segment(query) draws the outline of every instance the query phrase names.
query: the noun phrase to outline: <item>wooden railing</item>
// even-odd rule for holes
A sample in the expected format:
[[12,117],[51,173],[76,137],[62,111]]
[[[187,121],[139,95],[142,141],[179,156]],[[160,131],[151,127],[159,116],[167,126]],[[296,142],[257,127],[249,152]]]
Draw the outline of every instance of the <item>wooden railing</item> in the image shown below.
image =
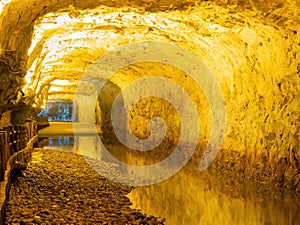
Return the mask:
[[31,121],[33,122],[28,122],[24,125],[19,125],[4,127],[0,128],[0,151],[1,149],[0,156],[0,181],[3,181],[5,176],[5,172],[7,168],[7,164],[10,157],[14,155],[16,153],[23,150],[28,147],[27,146],[28,142],[37,135],[37,122],[35,121]]
[[4,127],[0,127],[0,225],[5,224],[5,212],[6,204],[9,194],[10,179],[11,171],[15,170],[20,172],[21,170],[26,168],[27,163],[29,163],[31,159],[31,154],[36,144],[38,139],[37,132],[37,122],[32,120],[23,125],[19,125]]

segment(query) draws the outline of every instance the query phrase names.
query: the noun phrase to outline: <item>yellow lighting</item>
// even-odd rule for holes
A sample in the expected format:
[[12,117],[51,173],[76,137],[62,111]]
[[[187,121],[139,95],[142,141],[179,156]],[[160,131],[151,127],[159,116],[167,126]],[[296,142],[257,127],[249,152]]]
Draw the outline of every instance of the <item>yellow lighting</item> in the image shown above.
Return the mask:
[[48,43],[48,47],[49,51],[55,51],[59,50],[59,45],[57,41],[58,40],[52,39],[51,40],[46,43]]
[[[25,76],[26,83],[30,83],[31,81],[31,76]],[[27,75],[29,72],[28,70]]]
[[47,30],[55,29],[61,26],[65,26],[67,24],[74,22],[68,15],[69,14],[65,14],[55,17],[57,18],[53,21],[56,23],[51,22],[51,17],[56,15],[52,13],[48,14],[49,18],[47,17],[46,17],[42,20],[40,24],[36,25],[35,28],[31,45],[29,49],[28,50],[28,55],[31,55],[32,51],[33,51],[37,44],[43,37],[44,31]]
[[25,76],[26,83],[29,84],[31,83],[31,79],[34,73],[37,63],[38,59],[35,59],[35,60],[32,65],[27,72],[27,74]]
[[60,16],[58,16],[55,20],[55,22],[60,26],[67,24],[72,22],[72,20],[69,16],[68,14],[64,14]]
[[212,24],[207,26],[210,31],[215,32],[219,32],[219,33],[228,31],[229,29],[225,27],[223,27],[217,24]]
[[0,3],[0,15],[1,15],[6,5],[10,3],[12,0],[1,0]]
[[65,86],[70,84],[71,83],[67,80],[55,80],[51,82],[51,84]]
[[35,102],[34,104],[33,102],[32,107],[36,108],[37,106]]
[[65,88],[63,87],[59,87],[51,86],[48,91],[48,93],[59,92],[64,92],[65,90]]
[[[121,44],[127,43],[132,41],[153,39],[158,35],[160,40],[165,40],[165,37],[160,38],[159,31],[154,30],[150,33],[146,27],[155,27],[162,32],[167,33],[166,37],[179,42],[183,41],[188,38],[192,39],[196,46],[203,46],[204,39],[199,39],[199,31],[191,32],[189,26],[182,22],[180,18],[175,17],[176,12],[169,14],[162,13],[152,14],[141,14],[139,10],[128,12],[116,12],[110,8],[106,7],[100,7],[87,12],[78,10],[76,14],[69,14],[64,12],[56,13],[49,13],[35,24],[32,44],[28,52],[29,56],[39,44],[42,49],[38,60],[43,60],[39,66],[39,80],[37,85],[32,92],[39,92],[44,83],[43,78],[50,85],[49,92],[58,93],[63,92],[65,88],[72,89],[74,85],[66,80],[61,74],[65,67],[71,71],[77,66],[78,58],[73,60],[74,57],[79,57],[85,58],[84,51],[88,52],[86,62],[89,62],[94,56],[113,49]],[[26,76],[27,90],[30,90],[29,86],[32,82],[33,76],[37,76],[36,65],[33,64]],[[184,18],[188,25],[195,24],[201,25],[200,20],[199,12],[194,12],[192,19]],[[217,24],[205,24],[207,29],[215,32],[219,32],[223,31],[221,26]],[[73,70],[79,73],[86,70],[84,62]],[[55,75],[57,79],[63,79],[50,82],[45,78],[51,76],[52,72],[59,75]],[[181,35],[176,31],[182,30]],[[118,32],[119,28],[123,32]],[[209,42],[209,46],[214,44]]]
[[32,40],[30,48],[28,50],[28,55],[30,56],[32,52],[35,48],[38,42],[42,39],[43,35],[43,31],[39,30],[35,30],[34,34],[34,38]]

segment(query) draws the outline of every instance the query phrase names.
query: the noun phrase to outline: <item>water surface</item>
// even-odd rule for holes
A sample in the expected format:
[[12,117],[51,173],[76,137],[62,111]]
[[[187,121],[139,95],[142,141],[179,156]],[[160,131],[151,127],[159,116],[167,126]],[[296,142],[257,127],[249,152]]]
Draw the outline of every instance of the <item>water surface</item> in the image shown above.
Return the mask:
[[[133,204],[132,207],[139,209],[144,213],[166,218],[166,224],[173,225],[261,225],[300,225],[300,197],[296,194],[286,190],[255,184],[234,176],[230,177],[220,174],[216,175],[208,171],[202,172],[198,171],[197,166],[191,163],[186,166],[178,173],[166,181],[153,185],[142,187],[136,187],[128,196]],[[42,139],[39,143],[39,147],[42,147],[65,151],[70,151],[78,153],[83,152],[89,152],[89,156],[101,160],[101,150],[98,138],[85,136],[81,137],[73,137],[66,136],[62,137],[53,137]],[[126,155],[125,158],[131,157],[130,155]]]

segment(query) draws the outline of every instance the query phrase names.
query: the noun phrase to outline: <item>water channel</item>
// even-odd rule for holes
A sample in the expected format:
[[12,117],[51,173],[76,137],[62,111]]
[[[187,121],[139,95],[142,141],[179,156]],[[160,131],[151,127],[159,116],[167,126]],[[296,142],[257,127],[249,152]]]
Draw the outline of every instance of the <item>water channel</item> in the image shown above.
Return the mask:
[[[200,172],[195,165],[188,163],[182,170],[170,178],[160,183],[152,185],[137,187],[128,195],[132,203],[132,207],[139,209],[144,213],[166,218],[165,224],[176,225],[228,225],[300,225],[300,198],[297,194],[282,189],[278,190],[271,187],[255,184],[251,182],[233,177],[227,177],[220,175],[214,175],[209,172]],[[84,136],[80,137],[64,136],[58,137],[44,138],[39,141],[39,147],[64,151],[79,153],[85,148],[89,148],[90,157],[101,159],[97,145],[98,141],[96,137],[90,137]]]

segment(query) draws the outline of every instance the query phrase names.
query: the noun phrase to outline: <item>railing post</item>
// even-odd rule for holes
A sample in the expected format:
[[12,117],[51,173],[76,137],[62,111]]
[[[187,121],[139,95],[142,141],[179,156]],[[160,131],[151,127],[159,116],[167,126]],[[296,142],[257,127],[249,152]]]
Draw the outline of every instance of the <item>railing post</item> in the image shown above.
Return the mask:
[[14,147],[16,143],[14,136],[15,136],[14,129],[14,127],[13,126],[9,126],[10,142],[10,146],[9,157],[13,155],[14,153]]
[[6,161],[10,156],[11,141],[10,139],[11,135],[10,128],[8,127],[3,127],[3,129],[6,133],[6,146],[5,157]]
[[28,137],[28,129],[26,125],[24,125],[22,126],[23,136],[22,135],[23,144],[22,149],[26,148],[27,144],[27,143],[30,139]]
[[0,130],[1,137],[2,136],[1,140],[0,144],[1,142],[0,150],[1,148],[1,173],[0,178],[2,182],[4,180],[4,176],[7,164],[7,162],[9,155],[9,151],[10,151],[9,147],[10,141],[9,128],[5,127]]
[[14,152],[19,152],[17,151],[22,150],[20,149],[21,139],[20,140],[21,136],[20,126],[16,125],[15,127],[14,125],[14,142],[15,144],[14,148]]
[[28,139],[29,141],[32,137],[31,133],[32,131],[32,122],[26,122],[26,124],[28,132],[27,137],[28,135]]
[[0,157],[0,181],[3,181],[4,179],[5,172],[6,168],[4,167],[6,167],[6,163],[4,159],[3,160],[4,155],[3,152],[4,152],[6,147],[5,144],[5,133],[0,130],[0,148],[1,152]]

